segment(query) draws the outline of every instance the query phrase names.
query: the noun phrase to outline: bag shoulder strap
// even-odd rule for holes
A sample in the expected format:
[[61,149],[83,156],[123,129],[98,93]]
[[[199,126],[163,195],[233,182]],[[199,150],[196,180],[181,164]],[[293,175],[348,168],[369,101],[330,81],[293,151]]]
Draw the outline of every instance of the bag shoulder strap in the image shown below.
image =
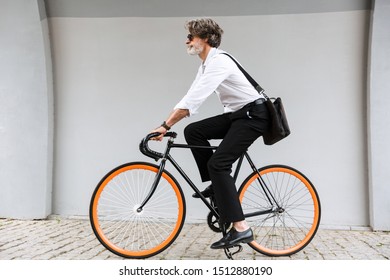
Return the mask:
[[248,74],[245,70],[230,54],[226,53],[221,53],[225,55],[226,55],[232,59],[245,76],[248,80],[258,92],[259,94],[263,94],[267,99],[267,97],[264,92],[264,89]]

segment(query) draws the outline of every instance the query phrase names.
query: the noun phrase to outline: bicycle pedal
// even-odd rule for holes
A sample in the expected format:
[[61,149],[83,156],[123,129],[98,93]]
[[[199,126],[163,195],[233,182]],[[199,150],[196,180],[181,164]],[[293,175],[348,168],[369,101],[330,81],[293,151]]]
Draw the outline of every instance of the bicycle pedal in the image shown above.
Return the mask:
[[[234,245],[234,246],[226,248],[224,248],[225,254],[228,258],[229,259],[233,260],[233,257],[234,255],[239,253],[242,252],[243,248],[243,246],[241,245]],[[234,248],[237,247],[238,247],[236,251],[234,252],[229,251]]]

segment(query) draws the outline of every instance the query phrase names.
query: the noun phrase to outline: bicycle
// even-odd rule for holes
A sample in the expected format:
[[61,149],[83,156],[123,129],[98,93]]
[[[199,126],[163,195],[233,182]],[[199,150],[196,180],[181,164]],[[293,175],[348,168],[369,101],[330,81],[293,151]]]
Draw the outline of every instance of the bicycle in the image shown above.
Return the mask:
[[[217,146],[194,146],[174,143],[177,134],[169,131],[164,137],[169,137],[164,153],[149,149],[148,142],[159,133],[148,134],[141,142],[139,148],[143,154],[157,161],[161,160],[159,165],[146,162],[132,162],[116,167],[101,179],[92,195],[89,212],[91,225],[97,238],[103,246],[116,255],[127,258],[146,258],[156,255],[168,248],[178,236],[183,226],[186,214],[186,204],[182,189],[174,176],[165,169],[166,161],[170,162],[203,202],[210,211],[207,217],[207,223],[211,230],[225,234],[230,225],[219,222],[218,210],[213,197],[206,199],[192,181],[170,154],[171,148],[202,149],[217,149]],[[270,256],[287,256],[298,252],[310,243],[317,231],[320,222],[321,212],[320,202],[316,189],[306,176],[294,168],[284,165],[270,165],[258,169],[246,151],[238,160],[233,177],[236,181],[245,157],[253,172],[242,182],[238,192],[246,220],[253,230],[255,240],[247,244],[257,252]],[[242,250],[241,244],[224,250],[229,259]]]

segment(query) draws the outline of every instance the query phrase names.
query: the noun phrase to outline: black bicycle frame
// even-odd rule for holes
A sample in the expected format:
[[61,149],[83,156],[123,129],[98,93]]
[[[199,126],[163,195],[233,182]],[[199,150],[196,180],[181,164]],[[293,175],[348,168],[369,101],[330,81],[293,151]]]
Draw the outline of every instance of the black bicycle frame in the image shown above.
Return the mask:
[[[152,157],[157,160],[161,157],[161,161],[158,172],[156,175],[150,191],[145,199],[137,210],[139,212],[141,212],[143,208],[147,203],[154,193],[161,178],[161,176],[165,168],[166,163],[167,159],[175,168],[190,186],[199,196],[203,203],[207,206],[214,216],[218,218],[220,217],[218,213],[215,209],[207,200],[181,167],[173,158],[170,154],[170,150],[173,148],[198,149],[212,149],[214,150],[218,148],[217,146],[198,146],[182,144],[175,144],[173,140],[174,137],[171,137],[168,141],[166,149],[163,155],[153,151],[150,151],[147,147],[148,153],[153,152],[154,157],[149,154],[142,151],[142,147],[148,140],[140,143],[141,151],[148,156]],[[244,214],[244,218],[267,214],[275,212],[275,210],[280,208],[272,194],[268,189],[264,181],[255,165],[247,152],[244,152],[238,160],[236,168],[233,176],[235,183],[237,179],[245,156],[249,164],[253,171],[258,173],[258,177],[257,179],[267,198],[269,202],[272,206],[269,210],[258,211]]]

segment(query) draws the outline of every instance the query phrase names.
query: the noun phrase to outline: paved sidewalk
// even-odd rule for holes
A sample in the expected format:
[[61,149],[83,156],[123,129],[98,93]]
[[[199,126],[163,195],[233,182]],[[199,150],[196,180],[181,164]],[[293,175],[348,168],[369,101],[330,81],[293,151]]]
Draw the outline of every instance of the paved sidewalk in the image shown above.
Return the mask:
[[[0,219],[0,260],[26,259],[47,260],[55,259],[68,260],[122,259],[107,250],[98,242],[93,233],[88,220],[68,219],[31,220],[24,221],[20,220]],[[302,251],[292,256],[276,259],[311,260],[390,260],[390,232],[379,232],[319,229],[318,233],[310,244]],[[215,259],[226,260],[223,250],[211,250],[208,245],[220,238],[220,234],[214,233],[204,224],[186,224],[178,238],[168,249],[151,259],[177,260],[182,259],[210,260]],[[248,246],[244,246],[244,251],[234,257],[237,259],[260,259],[267,260],[274,259],[255,252]]]

